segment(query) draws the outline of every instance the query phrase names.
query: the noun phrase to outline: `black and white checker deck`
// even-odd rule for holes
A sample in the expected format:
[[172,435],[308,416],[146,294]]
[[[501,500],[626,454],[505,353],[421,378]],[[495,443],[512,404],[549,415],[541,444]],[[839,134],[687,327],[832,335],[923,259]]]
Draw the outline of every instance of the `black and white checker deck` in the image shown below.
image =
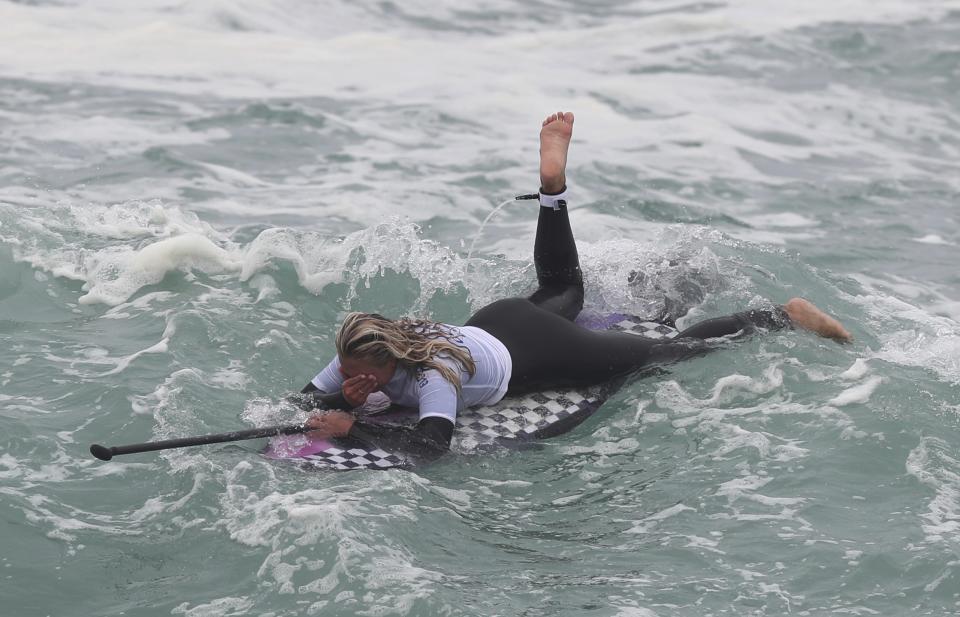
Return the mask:
[[404,458],[377,448],[369,450],[364,448],[358,448],[342,449],[333,447],[316,454],[303,457],[304,461],[312,466],[330,468],[338,470],[347,470],[363,468],[383,469],[403,466],[407,463]]
[[[525,395],[505,398],[495,405],[467,409],[458,415],[453,447],[459,452],[471,452],[481,447],[504,441],[536,440],[548,432],[551,436],[563,431],[549,431],[550,427],[564,421],[568,423],[567,430],[594,413],[612,392],[609,387],[598,386],[585,389],[558,389]],[[301,459],[312,467],[339,470],[366,469],[382,469],[411,466],[411,462],[402,456],[387,452],[381,449],[357,446],[347,449],[333,447]],[[621,321],[607,325],[605,329],[622,331],[654,339],[667,339],[677,335],[676,329],[662,324],[625,316]],[[410,424],[416,423],[416,415],[410,415]]]
[[534,439],[541,430],[573,415],[599,407],[601,388],[591,388],[586,390],[553,390],[521,396],[506,398],[494,405],[465,410],[457,417],[457,432],[455,436],[462,449],[470,442],[477,444],[494,442],[501,439]]

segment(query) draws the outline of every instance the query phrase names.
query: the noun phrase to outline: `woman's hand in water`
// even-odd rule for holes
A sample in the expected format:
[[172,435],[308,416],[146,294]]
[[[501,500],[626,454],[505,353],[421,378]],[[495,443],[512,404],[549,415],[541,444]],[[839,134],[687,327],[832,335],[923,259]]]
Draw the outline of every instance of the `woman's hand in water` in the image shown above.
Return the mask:
[[320,414],[316,414],[312,416],[306,421],[305,425],[313,430],[310,431],[310,436],[316,439],[324,439],[332,437],[345,437],[349,432],[354,422],[354,418],[351,414],[341,411],[332,411]]
[[345,400],[353,407],[357,407],[365,403],[369,395],[377,389],[377,381],[375,376],[365,374],[352,377],[345,380],[342,385],[342,393]]

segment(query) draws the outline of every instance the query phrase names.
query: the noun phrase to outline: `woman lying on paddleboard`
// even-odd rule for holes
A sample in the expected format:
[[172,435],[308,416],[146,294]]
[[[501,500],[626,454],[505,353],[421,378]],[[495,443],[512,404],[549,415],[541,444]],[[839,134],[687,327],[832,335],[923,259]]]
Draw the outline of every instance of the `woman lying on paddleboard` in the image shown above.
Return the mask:
[[[457,412],[473,406],[494,404],[506,395],[560,387],[583,387],[597,385],[653,365],[669,363],[699,355],[713,348],[706,340],[759,329],[774,330],[797,326],[845,343],[852,338],[840,323],[804,299],[796,298],[769,310],[753,310],[697,323],[671,339],[653,340],[615,331],[596,332],[573,323],[583,305],[583,281],[565,202],[565,168],[574,119],[572,112],[549,115],[540,131],[540,211],[533,255],[539,287],[529,298],[502,299],[478,310],[463,327],[418,320],[391,320],[375,314],[352,313],[345,319],[336,337],[337,357],[301,391],[319,405],[335,410],[313,415],[307,422],[316,438],[353,437],[381,447],[432,457],[449,449]],[[383,392],[394,404],[419,408],[419,423],[413,428],[368,424],[344,410],[360,407],[372,392]]]

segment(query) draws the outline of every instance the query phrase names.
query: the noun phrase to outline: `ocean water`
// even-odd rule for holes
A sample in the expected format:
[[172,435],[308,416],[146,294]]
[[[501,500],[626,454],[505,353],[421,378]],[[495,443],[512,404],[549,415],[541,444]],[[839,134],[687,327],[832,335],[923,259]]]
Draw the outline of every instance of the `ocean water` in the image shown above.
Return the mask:
[[[199,0],[0,1],[0,613],[5,616],[609,616],[960,615],[960,3],[955,0],[739,1],[413,1]],[[799,331],[758,336],[627,386],[586,424],[535,449],[484,456],[459,452],[415,471],[322,473],[263,459],[260,441],[93,460],[89,443],[120,444],[287,422],[297,415],[281,401],[330,360],[335,328],[346,311],[364,310],[458,322],[492,299],[530,292],[536,205],[511,202],[480,228],[497,204],[537,188],[537,134],[541,118],[560,109],[577,113],[570,159],[571,214],[587,279],[587,308],[647,315],[690,308],[680,324],[802,294],[841,319],[857,339],[844,347]]]

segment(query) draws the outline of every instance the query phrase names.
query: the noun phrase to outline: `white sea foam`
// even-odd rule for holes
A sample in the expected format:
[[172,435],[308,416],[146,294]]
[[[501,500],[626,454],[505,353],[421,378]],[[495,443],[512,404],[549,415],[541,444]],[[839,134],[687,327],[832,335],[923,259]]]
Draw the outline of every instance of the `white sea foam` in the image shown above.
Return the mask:
[[883,337],[882,346],[872,357],[906,366],[916,366],[934,371],[943,379],[955,383],[960,381],[960,326],[956,320],[960,315],[940,315],[917,305],[933,297],[943,301],[946,306],[952,305],[935,288],[893,277],[887,281],[864,275],[856,276],[871,292],[852,298],[858,304],[879,323],[879,327],[888,333]]
[[882,348],[877,354],[878,358],[906,366],[914,366],[935,371],[943,378],[954,383],[960,382],[960,334],[954,333],[935,335],[920,331],[908,330],[894,333],[886,339]]
[[10,121],[0,132],[6,138],[22,143],[34,144],[38,154],[48,154],[49,148],[42,148],[39,144],[79,144],[93,154],[114,157],[140,154],[150,147],[197,145],[228,137],[229,133],[224,129],[190,130],[178,124],[174,124],[168,119],[164,120],[93,115],[86,114],[80,115],[65,110],[57,114],[11,113],[6,119]]
[[677,381],[671,380],[664,382],[657,387],[656,401],[659,406],[669,409],[682,410],[688,415],[690,409],[709,409],[736,399],[741,396],[766,394],[778,389],[783,385],[783,372],[777,364],[771,364],[765,370],[761,379],[735,374],[719,378],[714,385],[710,396],[700,399],[687,392]]
[[839,375],[840,379],[851,380],[861,379],[871,370],[866,360],[862,358],[856,359],[851,367]]
[[[639,35],[648,49],[663,44],[709,39],[724,35],[754,36],[831,21],[849,20],[882,22],[934,17],[950,8],[951,2],[906,3],[894,0],[849,2],[839,5],[821,0],[778,12],[757,0],[730,5],[718,4],[701,13],[654,12],[644,17],[596,27],[564,27],[568,44],[560,48],[549,44],[557,34],[548,27],[534,33],[517,21],[521,34],[508,35],[491,44],[483,37],[473,37],[476,45],[449,45],[464,34],[444,36],[431,29],[418,34],[409,27],[402,40],[385,32],[362,31],[375,7],[340,8],[337,16],[352,27],[303,2],[236,3],[229,6],[213,0],[173,8],[162,2],[145,3],[134,9],[114,1],[54,6],[4,5],[0,20],[4,44],[19,52],[17,64],[4,64],[3,70],[25,76],[78,76],[114,84],[142,84],[148,74],[151,86],[200,93],[213,75],[231,95],[259,96],[279,93],[305,95],[341,90],[351,82],[383,89],[417,88],[422,81],[462,83],[497,71],[452,71],[437,60],[454,51],[468,62],[453,67],[494,65],[500,55],[490,53],[501,45],[520,47],[535,64],[557,54],[574,56],[599,39],[607,44],[631,42],[632,51]],[[411,14],[456,20],[461,9],[454,3],[409,4],[405,7]],[[396,71],[401,66],[441,69],[437,73]],[[236,49],[250,49],[244,64],[236,63]],[[549,18],[538,10],[527,17],[541,23]],[[510,3],[494,3],[487,10],[510,10]],[[302,79],[308,74],[324,74],[324,80]],[[59,41],[55,48],[41,43],[50,40]],[[251,24],[259,32],[251,32],[240,24]]]
[[[580,160],[620,164],[627,152],[634,167],[651,172],[668,167],[680,178],[736,177],[770,183],[792,178],[789,171],[760,170],[752,155],[775,161],[804,160],[821,153],[903,175],[928,174],[923,156],[902,149],[902,141],[920,131],[936,139],[955,131],[939,110],[906,101],[865,95],[839,85],[801,93],[773,91],[763,84],[723,76],[669,72],[636,75],[631,70],[653,64],[686,65],[703,52],[737,39],[848,19],[881,23],[909,19],[931,19],[951,9],[951,2],[856,1],[840,5],[821,0],[788,10],[772,10],[758,1],[711,5],[698,12],[636,12],[612,24],[544,22],[543,10],[523,15],[538,25],[492,36],[483,29],[446,35],[419,28],[416,18],[406,19],[400,31],[376,28],[364,15],[385,16],[376,6],[344,11],[355,28],[329,29],[330,21],[302,3],[274,2],[227,7],[213,0],[173,8],[159,3],[132,10],[115,1],[81,6],[0,5],[0,40],[15,62],[0,63],[0,75],[88,83],[195,95],[252,98],[334,96],[350,101],[431,101],[432,107],[466,123],[496,115],[496,126],[488,126],[505,153],[522,152],[529,111],[561,96],[582,114],[582,134],[592,136],[577,144]],[[360,117],[330,115],[331,120],[378,141],[377,149],[363,144],[365,155],[342,184],[369,179],[370,160],[399,161],[410,147],[425,145],[421,129],[397,125],[395,115],[369,110]],[[490,152],[470,131],[451,132],[420,151],[423,163],[480,160]],[[409,207],[409,195],[442,194],[445,179],[417,173],[414,182],[380,169],[380,186],[393,186],[393,206]],[[206,162],[195,162],[228,185],[264,186],[256,174]],[[783,144],[758,136],[771,127],[786,135],[804,136],[816,131],[816,140]],[[382,217],[388,210],[380,198],[359,194],[356,199],[369,201],[352,214],[363,217],[368,210]],[[154,129],[147,120],[121,129],[131,144]],[[463,12],[452,5],[427,11],[431,22],[439,14],[461,22]],[[209,139],[216,135],[167,133],[166,140]],[[97,142],[111,131],[91,130],[90,144]],[[625,113],[618,108],[647,110],[648,118]],[[638,151],[637,142],[657,143],[656,149]],[[529,172],[506,172],[521,184]],[[564,65],[564,80],[558,84],[554,67]],[[499,10],[515,13],[510,3],[494,3]],[[523,66],[503,63],[520,55]],[[617,101],[617,110],[597,99]],[[875,140],[876,130],[892,139]],[[420,198],[418,208],[432,207]]]
[[235,390],[243,390],[251,377],[243,370],[244,362],[238,359],[230,360],[229,367],[216,370],[209,377],[209,383],[216,386],[226,389]]
[[48,498],[31,489],[36,483],[59,482],[65,479],[64,473],[72,474],[72,471],[65,471],[62,464],[53,476],[42,477],[34,473],[27,477],[26,492],[18,488],[9,488],[6,493],[20,496],[23,501],[22,509],[24,518],[32,524],[43,530],[47,537],[64,542],[71,547],[76,547],[79,534],[111,536],[139,536],[141,531],[127,526],[121,517],[116,517],[83,510]]
[[191,607],[190,602],[184,602],[176,606],[170,613],[177,615],[184,615],[184,617],[235,617],[246,614],[254,605],[253,601],[245,597],[231,597],[217,598],[211,602],[201,603]]
[[642,534],[649,533],[659,525],[663,521],[688,511],[696,512],[696,509],[685,505],[680,503],[650,515],[641,520],[625,533]]
[[171,501],[166,495],[148,499],[141,507],[129,514],[129,516],[132,521],[140,523],[146,520],[151,519],[162,513],[169,513],[174,512],[183,508],[194,498],[201,492],[205,477],[203,474],[199,474],[194,477],[193,485],[189,491]]
[[953,244],[943,239],[940,235],[934,234],[929,234],[922,237],[912,239],[916,242],[925,244],[938,245],[950,245]]
[[716,494],[727,498],[729,502],[733,503],[741,499],[755,502],[763,505],[776,506],[796,506],[806,502],[804,498],[775,498],[766,496],[755,492],[770,482],[773,478],[748,475],[722,483],[718,488]]
[[745,448],[753,449],[765,460],[784,462],[804,457],[808,454],[808,449],[799,446],[797,441],[782,439],[770,434],[757,431],[750,431],[733,424],[713,422],[706,422],[698,426],[697,430],[720,440],[721,444],[711,455],[716,458],[723,458],[734,452],[740,452]]
[[[105,319],[127,319],[136,314],[152,311],[152,303],[162,304],[168,302],[177,296],[173,292],[161,291],[149,292],[133,298],[128,301],[112,307],[105,312],[101,317]],[[161,309],[153,312],[154,316],[166,317],[168,311]],[[168,338],[166,331],[164,338]]]
[[[170,272],[227,274],[260,290],[261,297],[276,285],[261,277],[281,263],[292,264],[302,287],[318,295],[331,283],[347,283],[349,300],[359,283],[367,284],[388,269],[411,274],[420,286],[420,297],[413,310],[421,310],[436,292],[451,292],[465,286],[475,307],[501,297],[522,293],[530,284],[525,252],[523,261],[494,263],[481,258],[466,259],[448,248],[422,237],[418,225],[399,218],[340,237],[284,228],[267,228],[245,246],[238,245],[190,213],[157,203],[133,202],[114,206],[52,205],[17,220],[3,239],[14,245],[16,257],[54,275],[83,281],[86,293],[79,298],[80,304],[102,303],[127,308],[107,312],[108,318],[121,318],[146,309],[146,303],[170,298],[162,292],[150,292],[142,299],[129,300],[146,287],[160,283]],[[653,317],[665,312],[667,305],[687,307],[705,294],[738,284],[740,277],[709,248],[709,243],[724,243],[723,236],[704,228],[668,229],[657,235],[652,246],[642,246],[634,240],[610,240],[582,245],[588,275],[595,281],[586,304],[596,310],[627,310]],[[285,318],[295,314],[290,304],[278,304],[277,315]],[[696,299],[684,298],[693,284],[698,290]],[[286,329],[286,321],[274,324]],[[5,211],[13,218],[13,207]]]
[[883,381],[882,376],[873,376],[861,383],[845,390],[830,400],[827,404],[839,407],[854,404],[863,404],[867,403],[875,390]]
[[627,438],[611,441],[603,439],[590,446],[569,445],[564,447],[563,451],[568,454],[575,454],[594,453],[606,456],[610,456],[624,454],[628,454],[636,451],[639,446],[639,442],[635,438],[627,437]]
[[745,278],[735,265],[720,257],[714,249],[730,242],[714,230],[702,227],[684,228],[669,226],[652,233],[647,242],[638,242],[635,238],[598,240],[594,242],[578,242],[585,274],[591,282],[585,301],[586,309],[604,312],[620,311],[653,318],[663,315],[678,317],[703,300],[707,295],[735,289],[746,285]]
[[0,235],[0,239],[13,245],[16,257],[52,274],[84,282],[85,294],[78,299],[82,303],[101,302],[112,305],[120,304],[144,286],[159,283],[169,272],[177,270],[195,270],[211,273],[239,270],[241,264],[233,246],[207,224],[203,223],[194,215],[153,203],[135,202],[105,207],[59,204],[24,213],[0,204],[0,214],[13,217],[9,235]]
[[344,238],[328,238],[312,232],[303,232],[285,229],[269,229],[263,232],[245,249],[239,279],[246,280],[277,263],[288,262],[295,268],[301,286],[318,295],[330,283],[347,283],[351,294],[358,283],[380,276],[388,269],[411,274],[419,282],[421,294],[415,310],[424,306],[437,291],[445,292],[454,290],[462,284],[466,285],[473,301],[481,305],[492,300],[502,282],[485,276],[471,276],[471,263],[482,264],[481,260],[467,261],[449,249],[420,237],[418,225],[398,219],[351,234]]
[[125,301],[134,293],[143,287],[159,283],[170,272],[178,270],[189,271],[194,269],[206,273],[230,272],[240,269],[240,262],[231,253],[215,244],[207,238],[198,234],[185,234],[152,243],[139,250],[133,250],[126,247],[102,252],[88,257],[85,261],[86,294],[79,299],[81,303],[91,304],[99,302],[112,305]]
[[[378,493],[394,491],[404,494],[406,482],[428,488],[429,483],[415,478],[384,475],[354,484],[349,492],[320,488],[281,493],[268,488],[261,492],[254,485],[261,466],[243,461],[227,472],[227,491],[221,498],[222,518],[220,522],[229,532],[232,539],[245,545],[263,548],[265,557],[257,573],[261,584],[272,587],[280,594],[296,593],[300,598],[322,605],[331,601],[331,594],[339,589],[332,601],[341,608],[359,606],[352,593],[342,589],[343,585],[360,583],[366,590],[362,609],[376,615],[399,609],[404,614],[416,600],[428,596],[432,587],[444,578],[441,574],[419,566],[407,549],[398,546],[396,541],[385,535],[379,536],[375,546],[369,543],[358,521],[397,521],[399,516],[415,521],[419,516],[407,505],[394,504],[383,511],[374,496]],[[325,559],[310,559],[303,556],[303,547],[322,548]]]
[[648,608],[628,606],[624,607],[617,607],[617,612],[613,617],[658,617],[658,613]]
[[906,471],[934,492],[927,511],[921,515],[921,526],[929,542],[947,544],[956,554],[960,554],[960,500],[960,461],[951,454],[952,448],[948,443],[938,437],[924,437],[908,456],[906,462]]

